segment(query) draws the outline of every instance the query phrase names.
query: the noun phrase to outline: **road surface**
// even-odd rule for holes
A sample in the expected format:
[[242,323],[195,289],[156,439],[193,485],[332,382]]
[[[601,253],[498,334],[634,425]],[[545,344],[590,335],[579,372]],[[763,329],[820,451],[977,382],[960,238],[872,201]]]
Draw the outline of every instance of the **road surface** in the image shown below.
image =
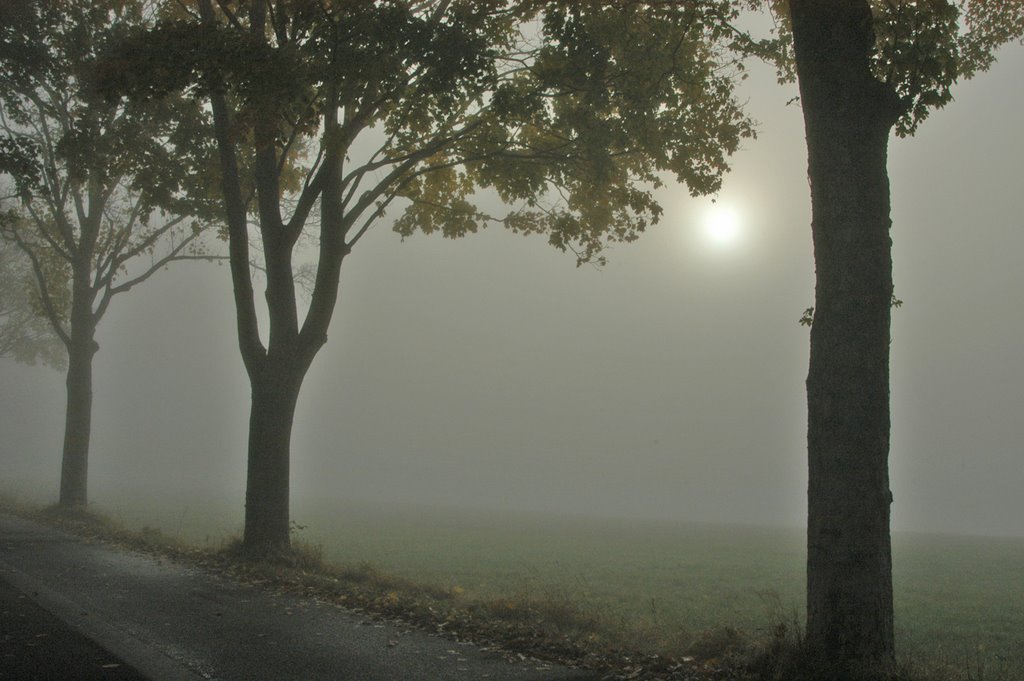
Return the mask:
[[113,681],[409,681],[597,681],[598,675],[530,660],[512,664],[497,653],[392,624],[382,624],[335,605],[271,592],[255,586],[240,584],[182,564],[80,539],[36,522],[0,513],[0,602],[0,681],[28,679],[59,679],[63,670],[75,679]]

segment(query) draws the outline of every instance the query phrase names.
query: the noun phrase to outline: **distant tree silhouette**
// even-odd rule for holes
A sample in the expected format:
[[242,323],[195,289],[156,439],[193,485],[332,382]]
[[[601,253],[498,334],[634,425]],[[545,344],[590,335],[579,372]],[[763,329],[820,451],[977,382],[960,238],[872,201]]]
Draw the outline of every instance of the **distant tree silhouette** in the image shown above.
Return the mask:
[[0,358],[12,358],[19,362],[32,365],[38,362],[60,369],[66,368],[66,355],[64,346],[53,330],[43,311],[30,261],[14,244],[0,239]]
[[168,98],[155,103],[109,103],[89,89],[89,70],[102,43],[129,26],[145,24],[145,3],[140,0],[43,0],[39,2],[3,2],[0,6],[0,147],[7,184],[0,216],[0,237],[19,248],[31,266],[35,290],[19,289],[45,318],[67,353],[67,403],[59,504],[67,507],[87,504],[87,477],[92,408],[92,359],[98,348],[94,334],[113,297],[136,286],[173,260],[194,256],[201,224],[188,216],[202,215],[203,202],[187,186],[195,177],[193,160],[201,159],[205,148],[188,135],[203,123],[198,104],[185,98]]

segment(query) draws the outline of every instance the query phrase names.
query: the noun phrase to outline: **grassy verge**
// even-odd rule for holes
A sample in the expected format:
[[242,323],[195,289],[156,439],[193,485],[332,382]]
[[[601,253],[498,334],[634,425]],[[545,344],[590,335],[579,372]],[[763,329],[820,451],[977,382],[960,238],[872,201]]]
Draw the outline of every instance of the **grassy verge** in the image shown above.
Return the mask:
[[[799,617],[787,615],[778,603],[762,633],[753,634],[729,627],[712,627],[694,636],[673,632],[673,628],[639,623],[582,607],[568,596],[471,597],[459,586],[444,588],[385,573],[369,563],[342,564],[326,561],[319,546],[296,541],[291,552],[274,560],[254,560],[240,552],[237,540],[200,548],[149,526],[130,530],[95,512],[36,507],[0,499],[0,510],[40,520],[82,537],[185,562],[230,578],[287,593],[334,602],[380,619],[408,624],[457,640],[470,641],[501,649],[511,657],[524,656],[596,670],[606,678],[677,681],[819,681],[828,677],[823,664],[810,661],[804,653]],[[1009,681],[1009,677],[981,667],[928,665],[920,660],[902,665],[898,671],[872,678],[896,681]]]

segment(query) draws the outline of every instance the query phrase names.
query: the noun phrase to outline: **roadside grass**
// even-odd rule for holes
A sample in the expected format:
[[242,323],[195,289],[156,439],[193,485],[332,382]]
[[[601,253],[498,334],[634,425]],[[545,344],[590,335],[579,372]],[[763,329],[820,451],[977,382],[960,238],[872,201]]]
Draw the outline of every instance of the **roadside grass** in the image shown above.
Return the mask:
[[[544,518],[540,516],[345,507],[302,508],[293,551],[286,562],[252,562],[239,555],[231,538],[210,539],[218,517],[207,507],[207,528],[179,514],[141,524],[121,507],[113,520],[91,512],[70,515],[22,508],[78,534],[189,561],[240,580],[339,603],[374,616],[408,623],[449,636],[501,647],[511,655],[526,655],[602,670],[609,679],[732,679],[738,681],[820,681],[822,665],[809,663],[802,647],[802,539],[799,532],[750,528],[683,528],[666,524]],[[1024,676],[1020,655],[1024,623],[1019,576],[1024,557],[1022,542],[968,538],[909,536],[897,540],[897,618],[900,625],[900,669],[874,678],[904,681],[1020,681]]]
[[601,671],[607,679],[657,679],[699,681],[720,678],[721,666],[714,661],[702,664],[692,659],[676,660],[623,648],[600,617],[579,609],[573,602],[509,597],[480,600],[467,599],[459,587],[445,589],[383,572],[370,563],[334,564],[323,561],[319,547],[297,540],[288,555],[274,556],[271,560],[255,559],[240,550],[238,537],[226,539],[219,548],[195,546],[149,525],[133,530],[92,509],[45,508],[0,498],[0,511],[39,520],[81,537],[184,562],[239,581],[305,597],[329,601],[386,621],[415,626],[453,639],[487,645],[514,658],[533,658]]

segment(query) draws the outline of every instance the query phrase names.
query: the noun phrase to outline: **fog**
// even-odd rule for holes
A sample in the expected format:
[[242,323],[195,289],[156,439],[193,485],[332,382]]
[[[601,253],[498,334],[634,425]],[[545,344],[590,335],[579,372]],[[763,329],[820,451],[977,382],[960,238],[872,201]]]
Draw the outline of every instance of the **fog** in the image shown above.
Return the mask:
[[[456,241],[418,235],[403,242],[382,223],[361,242],[343,266],[340,299],[329,339],[304,384],[293,433],[292,493],[297,500],[314,497],[707,522],[801,525],[805,520],[807,328],[797,322],[814,301],[804,129],[793,86],[780,87],[766,70],[758,70],[744,88],[760,134],[738,153],[717,203],[738,211],[740,233],[730,246],[706,238],[702,217],[711,204],[670,183],[661,193],[665,218],[637,243],[614,247],[604,268],[582,267],[538,238],[514,236],[494,229]],[[931,116],[917,136],[891,145],[896,295],[906,303],[894,312],[892,354],[892,450],[893,523],[895,530],[1024,535],[1024,467],[1021,454],[1024,315],[1021,311],[1024,193],[1019,115],[1024,108],[1024,49],[1004,49],[993,71],[955,89],[957,101]],[[98,329],[90,497],[102,506],[130,494],[214,495],[243,502],[249,388],[237,350],[228,269],[184,262],[116,300]],[[63,377],[56,371],[0,361],[0,487],[57,496],[63,425]]]

